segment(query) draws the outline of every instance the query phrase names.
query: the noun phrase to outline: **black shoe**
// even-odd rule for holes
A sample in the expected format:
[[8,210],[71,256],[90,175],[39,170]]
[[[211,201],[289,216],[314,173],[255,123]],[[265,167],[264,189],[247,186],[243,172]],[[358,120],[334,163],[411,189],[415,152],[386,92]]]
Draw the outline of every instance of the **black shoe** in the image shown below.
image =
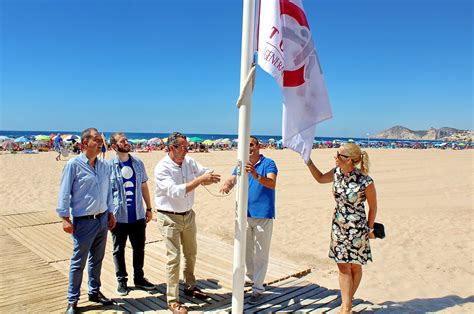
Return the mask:
[[117,291],[116,291],[118,295],[123,296],[129,295],[128,294],[128,290],[127,283],[125,282],[119,282],[118,284]]
[[142,279],[135,279],[134,282],[135,287],[141,289],[146,290],[148,291],[153,290],[157,287],[151,283],[145,278],[140,278]]
[[263,294],[261,293],[255,292],[254,291],[249,299],[248,303],[251,304],[256,304],[260,302],[263,296]]
[[191,289],[184,289],[184,294],[188,296],[191,296],[198,299],[206,299],[209,297],[206,293],[202,292],[199,288],[195,287]]
[[67,309],[65,313],[68,314],[74,314],[78,313],[77,303],[72,303],[68,304],[68,305]]
[[89,294],[89,301],[99,303],[105,306],[112,305],[115,303],[111,300],[107,298],[99,291],[98,293],[94,294]]

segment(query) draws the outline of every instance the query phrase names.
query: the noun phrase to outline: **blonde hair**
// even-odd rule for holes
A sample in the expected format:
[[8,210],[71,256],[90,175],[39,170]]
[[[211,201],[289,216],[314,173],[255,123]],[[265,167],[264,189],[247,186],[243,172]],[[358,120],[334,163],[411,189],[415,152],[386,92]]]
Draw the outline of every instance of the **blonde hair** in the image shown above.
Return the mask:
[[347,154],[351,159],[355,167],[356,166],[360,164],[360,166],[359,167],[363,175],[367,175],[369,172],[369,159],[368,155],[366,151],[362,151],[360,147],[357,144],[353,143],[347,143],[343,146],[345,154]]

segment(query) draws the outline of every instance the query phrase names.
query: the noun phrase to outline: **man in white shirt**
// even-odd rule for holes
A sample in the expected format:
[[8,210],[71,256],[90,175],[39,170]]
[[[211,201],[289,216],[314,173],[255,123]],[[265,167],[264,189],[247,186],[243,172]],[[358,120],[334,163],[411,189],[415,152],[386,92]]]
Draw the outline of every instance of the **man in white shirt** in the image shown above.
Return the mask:
[[197,288],[194,272],[197,250],[195,214],[192,208],[194,201],[194,190],[200,185],[208,185],[220,182],[220,175],[214,173],[191,158],[186,156],[188,145],[186,137],[178,132],[173,132],[168,139],[168,154],[155,166],[154,177],[156,185],[155,203],[160,231],[165,240],[167,252],[167,300],[169,309],[174,313],[187,313],[187,309],[179,301],[179,275],[181,246],[183,247],[184,263],[184,281],[185,285],[184,294],[202,299],[207,299],[207,295]]

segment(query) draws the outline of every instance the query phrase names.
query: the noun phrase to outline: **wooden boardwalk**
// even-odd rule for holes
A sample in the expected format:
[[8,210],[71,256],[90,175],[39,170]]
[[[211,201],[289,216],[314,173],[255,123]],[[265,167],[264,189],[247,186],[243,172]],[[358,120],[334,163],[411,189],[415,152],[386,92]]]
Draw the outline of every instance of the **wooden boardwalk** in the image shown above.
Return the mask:
[[[71,237],[63,232],[61,223],[54,211],[38,212],[0,216],[0,292],[0,313],[23,312],[60,312],[65,310],[68,272],[72,245]],[[87,301],[87,271],[85,271],[82,287],[82,297],[79,303],[80,311],[131,312],[166,312],[165,257],[165,248],[156,223],[152,222],[148,225],[145,264],[145,276],[158,287],[150,292],[132,289],[133,280],[129,280],[131,291],[126,297],[118,297],[115,291],[117,286],[111,251],[111,239],[109,235],[108,243],[102,269],[102,292],[116,302],[114,306],[102,307]],[[340,304],[340,296],[338,291],[328,289],[306,281],[303,276],[311,270],[303,270],[288,262],[270,260],[267,276],[267,289],[261,302],[255,305],[245,304],[245,312],[292,312],[296,311],[333,312]],[[198,233],[198,256],[196,266],[197,285],[211,296],[208,300],[203,301],[188,297],[181,292],[181,301],[193,311],[202,312],[230,312],[231,306],[232,274],[232,246],[211,239]],[[374,305],[360,300],[356,300],[354,310],[358,312],[370,310]],[[129,274],[131,270],[131,247],[126,252],[126,258]],[[250,295],[250,288],[246,288],[246,302]]]

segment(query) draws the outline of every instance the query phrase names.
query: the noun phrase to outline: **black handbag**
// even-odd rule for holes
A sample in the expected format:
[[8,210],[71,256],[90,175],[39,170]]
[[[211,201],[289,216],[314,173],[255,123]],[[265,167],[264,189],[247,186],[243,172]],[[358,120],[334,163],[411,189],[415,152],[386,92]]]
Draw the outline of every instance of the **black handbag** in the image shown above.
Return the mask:
[[378,238],[382,239],[385,238],[385,229],[383,224],[375,222],[373,226],[374,231],[373,232],[375,237]]

